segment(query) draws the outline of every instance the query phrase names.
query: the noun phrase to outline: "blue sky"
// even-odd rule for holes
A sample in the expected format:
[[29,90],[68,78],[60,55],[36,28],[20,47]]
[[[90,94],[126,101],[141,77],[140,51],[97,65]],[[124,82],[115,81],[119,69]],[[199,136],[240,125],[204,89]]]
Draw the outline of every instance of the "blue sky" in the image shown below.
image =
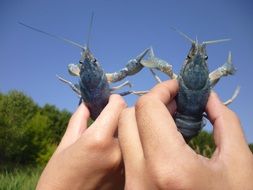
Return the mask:
[[[221,0],[194,0],[190,1],[184,0],[138,0],[130,0],[126,1],[120,0],[94,0],[87,1],[75,0],[71,1],[61,0],[15,0],[1,0],[0,8],[0,92],[7,92],[11,89],[17,89],[23,91],[41,105],[48,103],[53,104],[62,109],[66,108],[70,111],[75,111],[78,101],[76,95],[66,86],[61,83],[54,76],[58,74],[74,82],[79,81],[74,77],[70,76],[67,71],[67,64],[79,62],[80,50],[75,47],[28,29],[18,24],[18,20],[54,34],[68,38],[79,43],[84,44],[87,38],[88,28],[91,12],[95,12],[94,22],[91,35],[90,48],[106,72],[114,72],[123,67],[129,59],[133,58],[146,48],[152,46],[156,55],[172,64],[175,72],[178,73],[190,47],[189,43],[174,31],[169,28],[172,26],[177,28],[194,38],[198,36],[199,41],[227,38],[233,39],[228,42],[207,46],[210,72],[224,63],[230,50],[232,51],[233,60],[238,72],[233,76],[223,78],[215,88],[221,99],[226,100],[231,96],[237,85],[241,85],[241,91],[237,99],[229,107],[239,115],[248,141],[253,143],[253,121],[252,117],[253,93],[252,87],[253,71],[253,11],[253,3],[249,0]],[[134,84],[133,90],[147,90],[156,84],[154,80],[147,69],[143,69],[138,75],[126,78]],[[133,105],[137,98],[133,95],[124,97],[129,106]],[[160,73],[162,79],[167,80],[166,76]],[[212,129],[208,125],[207,130]]]

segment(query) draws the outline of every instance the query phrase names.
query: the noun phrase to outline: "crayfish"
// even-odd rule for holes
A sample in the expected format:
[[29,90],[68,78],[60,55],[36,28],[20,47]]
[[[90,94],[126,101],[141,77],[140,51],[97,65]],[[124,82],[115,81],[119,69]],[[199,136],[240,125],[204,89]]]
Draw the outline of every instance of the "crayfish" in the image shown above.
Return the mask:
[[[145,66],[150,68],[159,70],[163,72],[168,75],[172,79],[177,79],[179,86],[179,91],[176,97],[176,101],[177,109],[174,115],[174,119],[178,129],[181,133],[187,142],[192,138],[198,134],[199,132],[206,124],[203,116],[207,117],[204,113],[208,98],[211,90],[219,80],[221,77],[234,74],[236,70],[235,69],[232,63],[232,59],[231,52],[229,52],[228,57],[226,63],[217,69],[210,73],[209,72],[207,61],[208,58],[206,50],[206,45],[221,42],[228,41],[229,39],[216,40],[212,41],[206,41],[199,44],[197,39],[193,40],[183,33],[177,30],[178,32],[191,42],[191,48],[186,58],[179,74],[179,75],[173,73],[172,66],[167,62],[156,57],[152,49],[149,52],[149,60],[142,60],[141,63]],[[228,101],[224,102],[225,106],[229,104],[235,99],[239,92],[239,88],[238,86],[232,97]]]
[[[134,59],[129,60],[125,67],[118,72],[110,73],[105,73],[97,60],[90,51],[89,46],[90,33],[93,20],[93,13],[92,15],[89,28],[89,34],[86,46],[81,45],[71,40],[61,37],[52,34],[31,26],[25,24],[20,22],[20,24],[28,28],[44,34],[57,39],[62,40],[79,48],[81,48],[82,51],[80,60],[78,64],[68,64],[68,70],[71,75],[79,77],[79,84],[75,84],[57,75],[58,79],[65,83],[69,85],[74,92],[80,97],[80,101],[85,103],[89,109],[90,113],[90,117],[94,120],[98,117],[101,112],[108,102],[110,96],[114,91],[119,89],[127,85],[131,87],[131,83],[127,81],[120,85],[115,87],[110,88],[109,83],[116,82],[121,80],[130,75],[133,75],[140,71],[144,66],[140,62],[148,52],[149,48],[145,50]],[[126,91],[126,92],[118,93],[123,96],[130,94],[142,95],[146,93],[146,91]]]

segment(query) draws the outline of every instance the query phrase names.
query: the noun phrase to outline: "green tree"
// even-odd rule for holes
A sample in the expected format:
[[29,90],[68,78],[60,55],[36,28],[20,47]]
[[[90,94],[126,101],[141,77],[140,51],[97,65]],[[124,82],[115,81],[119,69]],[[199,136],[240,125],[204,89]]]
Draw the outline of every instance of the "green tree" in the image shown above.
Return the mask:
[[35,116],[28,121],[23,130],[23,136],[21,144],[22,144],[22,148],[20,151],[23,153],[19,155],[20,160],[17,160],[21,163],[27,164],[28,163],[32,163],[36,162],[36,160],[39,154],[44,151],[48,144],[51,144],[51,131],[49,130],[49,126],[48,124],[49,120],[47,116],[41,115],[38,111]]
[[253,143],[249,144],[249,147],[252,153],[253,153]]
[[0,162],[6,161],[11,162],[15,162],[17,157],[16,157],[19,153],[22,148],[22,143],[21,143],[23,136],[23,127],[26,122],[31,119],[38,109],[38,107],[31,98],[25,95],[24,93],[14,90],[5,95],[1,93],[0,100],[0,153],[1,151],[0,158]]
[[0,100],[0,115],[2,126],[21,127],[25,123],[31,118],[32,118],[38,109],[39,108],[37,104],[35,104],[33,100],[29,97],[23,93],[15,90],[12,90],[14,91],[10,91],[7,95],[2,96]]
[[29,97],[24,94],[24,93],[13,90],[5,94],[0,93],[0,162],[18,164],[33,164],[38,163],[42,164],[47,162],[55,148],[59,142],[66,128],[69,119],[71,115],[69,112],[65,110],[61,111],[54,106],[47,104],[41,108]]
[[41,108],[41,114],[48,117],[49,119],[48,123],[49,127],[49,130],[51,130],[53,137],[52,139],[54,143],[59,143],[61,138],[63,135],[67,126],[69,120],[71,116],[71,113],[65,110],[61,111],[59,109],[52,105],[47,104]]
[[212,155],[215,149],[215,144],[213,139],[212,134],[205,131],[201,131],[198,135],[189,142],[189,144],[195,151],[197,153],[210,158]]

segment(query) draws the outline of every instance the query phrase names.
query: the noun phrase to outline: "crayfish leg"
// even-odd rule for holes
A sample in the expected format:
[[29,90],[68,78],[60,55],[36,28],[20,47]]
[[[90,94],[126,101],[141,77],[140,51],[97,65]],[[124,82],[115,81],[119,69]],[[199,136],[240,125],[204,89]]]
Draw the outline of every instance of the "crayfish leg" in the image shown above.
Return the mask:
[[71,82],[57,75],[55,76],[62,82],[68,85],[78,96],[79,97],[81,98],[81,92],[79,86],[80,85],[74,84]]
[[236,98],[238,95],[240,91],[240,86],[237,86],[237,87],[232,96],[232,97],[223,103],[226,107],[227,106],[233,102]]
[[150,91],[127,91],[119,93],[118,92],[119,95],[124,96],[131,94],[135,94],[136,95],[141,96],[148,93]]
[[157,83],[161,83],[162,81],[158,76],[153,69],[150,69],[150,71],[157,82]]
[[113,91],[118,90],[126,86],[129,86],[131,89],[132,85],[129,81],[127,81],[123,83],[118,86],[112,87],[111,86],[110,91]]

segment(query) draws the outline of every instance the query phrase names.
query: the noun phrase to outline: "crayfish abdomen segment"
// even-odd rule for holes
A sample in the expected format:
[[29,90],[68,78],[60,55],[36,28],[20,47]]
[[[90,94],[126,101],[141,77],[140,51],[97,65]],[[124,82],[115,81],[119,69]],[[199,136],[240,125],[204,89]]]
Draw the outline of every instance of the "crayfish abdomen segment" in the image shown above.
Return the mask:
[[200,130],[204,127],[205,123],[202,116],[198,118],[199,117],[190,116],[178,113],[177,112],[174,116],[174,119],[177,127],[180,132],[183,136],[186,142],[189,142],[192,138],[198,134]]

